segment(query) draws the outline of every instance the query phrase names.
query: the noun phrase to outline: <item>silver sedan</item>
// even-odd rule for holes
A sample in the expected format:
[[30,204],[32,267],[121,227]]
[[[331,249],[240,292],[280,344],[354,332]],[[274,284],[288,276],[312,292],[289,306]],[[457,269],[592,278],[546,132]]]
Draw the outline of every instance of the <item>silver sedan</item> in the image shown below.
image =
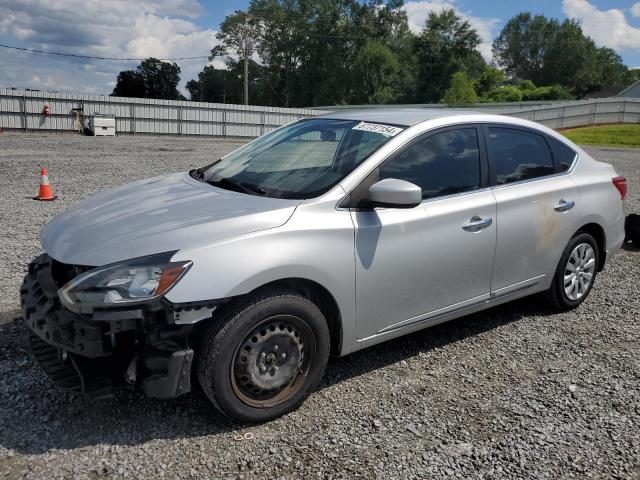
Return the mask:
[[173,397],[189,392],[192,366],[205,393],[220,411],[242,421],[266,421],[296,409],[319,383],[330,354],[345,355],[374,344],[541,291],[558,310],[576,308],[587,298],[598,273],[623,243],[625,179],[553,130],[521,119],[442,109],[371,109],[315,117],[284,126],[199,169],[137,182],[97,195],[74,206],[48,223],[41,236],[45,254],[34,261],[22,289],[24,316],[30,328],[35,355],[56,384],[100,396],[119,383],[129,382],[153,397]]

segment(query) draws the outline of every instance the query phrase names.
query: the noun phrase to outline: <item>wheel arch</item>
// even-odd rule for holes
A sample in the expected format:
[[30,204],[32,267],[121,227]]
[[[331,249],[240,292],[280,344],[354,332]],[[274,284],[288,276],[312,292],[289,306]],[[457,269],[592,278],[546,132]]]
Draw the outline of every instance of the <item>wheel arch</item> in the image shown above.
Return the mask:
[[245,294],[234,297],[224,308],[225,311],[233,307],[235,303],[263,291],[278,289],[290,290],[306,298],[315,304],[321,311],[326,320],[329,329],[331,345],[331,355],[336,356],[341,355],[344,337],[341,312],[338,303],[329,290],[319,283],[313,280],[297,277],[289,277],[271,281],[251,290]]
[[587,233],[593,236],[596,241],[598,249],[598,271],[601,271],[604,267],[606,260],[606,237],[605,232],[601,225],[595,222],[591,222],[584,225],[577,230],[574,236],[580,233]]

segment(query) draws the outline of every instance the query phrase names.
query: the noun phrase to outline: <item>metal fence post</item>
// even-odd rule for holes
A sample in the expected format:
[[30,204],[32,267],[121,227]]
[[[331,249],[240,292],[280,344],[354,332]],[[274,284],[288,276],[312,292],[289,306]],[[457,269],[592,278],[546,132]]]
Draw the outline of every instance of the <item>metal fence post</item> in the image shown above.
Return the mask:
[[178,116],[177,121],[178,131],[178,135],[182,135],[182,105],[178,106]]
[[81,115],[81,123],[80,128],[81,126],[82,133],[84,133],[85,125],[85,109],[84,111],[85,106],[85,102],[84,98],[82,99],[81,100],[81,110],[82,114]]
[[136,131],[136,113],[135,111],[136,105],[133,101],[130,105],[130,114],[131,128],[130,128],[132,135],[134,135],[135,137]]
[[28,131],[27,118],[27,99],[26,94],[27,93],[23,94],[23,113],[24,127],[24,131],[27,132]]
[[226,115],[226,111],[224,108],[222,111],[222,136],[225,137],[227,136]]

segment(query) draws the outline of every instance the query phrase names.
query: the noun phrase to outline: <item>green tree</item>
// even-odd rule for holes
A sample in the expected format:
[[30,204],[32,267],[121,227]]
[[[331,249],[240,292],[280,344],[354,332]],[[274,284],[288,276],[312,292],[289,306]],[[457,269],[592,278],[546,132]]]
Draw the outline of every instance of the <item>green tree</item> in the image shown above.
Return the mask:
[[249,64],[255,51],[255,45],[260,35],[260,21],[253,16],[249,15],[245,12],[240,12],[226,17],[222,23],[219,31],[216,36],[220,43],[211,49],[209,59],[213,60],[218,57],[223,58],[230,67],[235,67],[237,62],[242,62],[242,78],[243,82],[242,99],[242,103],[249,103],[251,98],[250,89],[247,85],[245,90],[245,80],[248,84],[249,68]]
[[598,86],[625,86],[634,82],[635,80],[640,79],[640,69],[629,69],[623,64],[622,59],[615,51],[607,47],[602,47],[597,49],[595,57],[594,67],[597,77],[600,81]]
[[483,66],[482,72],[475,82],[475,89],[478,96],[483,96],[495,89],[506,81],[506,79],[504,71],[487,64]]
[[118,75],[116,85],[111,95],[121,97],[142,98],[146,98],[146,93],[144,79],[136,71],[130,70],[128,71],[121,71]]
[[524,92],[529,91],[534,91],[536,87],[534,83],[530,80],[523,80],[520,84],[519,88]]
[[451,86],[446,91],[441,101],[443,103],[453,106],[465,106],[477,103],[478,98],[473,87],[473,83],[469,77],[465,72],[456,72],[451,79]]
[[471,27],[470,23],[457,15],[452,8],[438,13],[430,12],[423,31],[417,38],[415,42],[415,52],[418,69],[418,89],[416,100],[422,102],[432,102],[437,101],[441,98],[448,87],[454,73],[460,71],[465,71],[470,78],[478,78],[482,73],[485,63],[477,49],[480,43],[480,38],[476,30]]
[[146,94],[146,98],[159,99],[179,100],[184,98],[177,88],[180,81],[181,68],[175,63],[166,62],[153,58],[147,58],[141,62],[137,69],[138,74],[144,79]]
[[236,13],[226,17],[221,24],[219,31],[215,36],[220,43],[211,49],[210,54],[210,60],[217,58],[229,59],[229,57],[235,57],[235,59],[244,59],[245,55],[250,58],[255,51],[255,45],[259,38],[261,30],[260,19],[244,13]]
[[137,96],[141,98],[176,100],[184,99],[184,96],[178,91],[177,87],[180,81],[180,67],[175,63],[166,62],[153,58],[147,58],[138,65],[135,71],[124,71],[119,73],[116,85],[112,94],[114,96]]
[[590,37],[585,36],[577,20],[566,20],[562,22],[539,15],[523,12],[509,20],[493,43],[494,57],[499,66],[503,67],[513,81],[531,80],[537,85],[561,85],[580,95],[610,85],[622,85],[629,78],[629,74],[620,57],[608,47],[598,48]]
[[[371,43],[387,47],[388,51],[387,59],[398,66],[393,82],[388,83],[387,93],[393,91],[393,101],[389,95],[384,95],[375,103],[387,103],[391,101],[411,102],[414,98],[416,89],[417,64],[414,52],[414,45],[415,37],[409,29],[406,12],[402,0],[371,0],[361,4],[357,2],[350,2],[352,12],[352,21],[348,22],[350,34],[353,38],[354,49],[347,58],[346,69],[349,73],[349,67],[364,55],[370,54]],[[352,92],[362,87],[362,79],[354,79],[352,74]],[[349,102],[355,101],[349,98]]]
[[558,85],[551,86],[543,86],[528,90],[523,91],[523,100],[529,101],[552,100],[571,100],[575,99],[574,95],[565,87]]
[[198,101],[220,103],[241,103],[242,99],[241,91],[242,85],[239,79],[234,77],[232,70],[228,69],[218,69],[208,64],[198,75],[197,79],[189,80],[186,84],[186,88],[190,95],[191,101]]
[[[252,103],[256,103],[255,87],[263,91],[264,104],[288,107],[318,104],[316,99],[328,91],[343,100],[348,87],[348,77],[343,78],[338,86],[334,80],[343,70],[345,51],[333,38],[344,33],[340,31],[341,9],[335,0],[316,2],[308,0],[291,1],[285,0],[252,0],[248,9],[248,22],[250,30],[252,52],[259,56],[262,67],[258,82],[251,90],[249,97]],[[221,26],[221,32],[217,37],[223,44],[212,51],[212,56],[232,53],[231,57],[242,58],[242,52],[237,49],[243,45],[245,16],[236,14],[227,17]],[[229,62],[233,63],[235,59],[229,58]]]
[[378,98],[386,99],[406,97],[415,90],[415,64],[413,53],[413,36],[409,30],[402,0],[251,0],[246,14],[233,14],[222,23],[218,39],[222,44],[212,50],[212,57],[224,57],[230,66],[243,57],[242,45],[246,34],[251,39],[251,52],[261,59],[249,97],[252,103],[289,107],[339,104],[354,101],[355,77],[353,69],[357,59],[362,63],[372,52],[361,53],[372,43],[383,45],[395,60],[391,64],[397,64],[396,86],[391,87],[389,82],[379,89]]
[[503,67],[509,76],[517,81],[530,80],[536,83],[540,81],[544,64],[545,49],[547,45],[547,31],[552,36],[558,28],[558,21],[549,19],[542,15],[533,16],[530,12],[522,12],[509,20],[493,43],[493,55],[498,64]]
[[523,94],[521,90],[516,87],[512,86],[503,86],[495,89],[488,93],[486,99],[492,102],[520,102],[523,98]]
[[374,104],[383,104],[392,103],[398,98],[398,74],[400,69],[398,60],[387,46],[378,42],[372,42],[359,51],[355,59],[353,67],[353,87],[352,102],[359,104],[367,103]]
[[[219,69],[209,65],[204,67],[202,71],[198,73],[198,77],[187,82],[186,88],[190,95],[192,101],[239,104],[243,103],[244,87],[244,67],[243,60],[229,61],[226,69]],[[254,104],[268,105],[269,98],[265,98],[264,86],[261,82],[262,67],[254,61],[249,60],[249,82]]]

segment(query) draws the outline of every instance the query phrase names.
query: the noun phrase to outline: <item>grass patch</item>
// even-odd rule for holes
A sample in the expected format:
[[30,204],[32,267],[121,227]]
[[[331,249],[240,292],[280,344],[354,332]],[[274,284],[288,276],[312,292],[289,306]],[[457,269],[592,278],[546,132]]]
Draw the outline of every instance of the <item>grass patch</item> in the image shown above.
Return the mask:
[[640,147],[640,124],[617,124],[615,125],[607,125],[588,127],[569,129],[563,130],[561,133],[574,142],[578,144],[587,144],[608,146],[621,147]]

